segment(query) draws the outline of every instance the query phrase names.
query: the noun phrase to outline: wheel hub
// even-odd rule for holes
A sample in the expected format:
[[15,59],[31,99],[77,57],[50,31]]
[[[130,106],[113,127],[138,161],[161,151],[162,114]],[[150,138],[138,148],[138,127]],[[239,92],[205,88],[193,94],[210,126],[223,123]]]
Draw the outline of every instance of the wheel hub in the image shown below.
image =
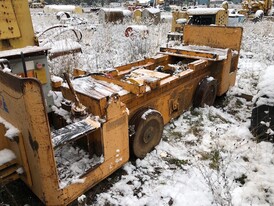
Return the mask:
[[153,133],[154,130],[152,126],[151,126],[148,128],[147,129],[144,134],[143,139],[144,143],[148,143],[153,137],[153,135],[154,131]]

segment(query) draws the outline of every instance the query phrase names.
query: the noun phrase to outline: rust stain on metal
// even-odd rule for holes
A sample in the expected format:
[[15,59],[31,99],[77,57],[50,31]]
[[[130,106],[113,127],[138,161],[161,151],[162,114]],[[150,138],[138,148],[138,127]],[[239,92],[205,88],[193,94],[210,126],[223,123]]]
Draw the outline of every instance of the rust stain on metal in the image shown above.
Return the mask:
[[122,124],[126,121],[125,118],[127,117],[123,116],[122,117],[108,124],[107,125],[106,129],[108,130],[106,131],[110,131],[114,129],[115,128],[119,127],[120,125],[124,125]]
[[34,151],[38,151],[39,147],[39,143],[38,145],[37,141],[33,140],[30,131],[29,134],[29,142],[33,150]]

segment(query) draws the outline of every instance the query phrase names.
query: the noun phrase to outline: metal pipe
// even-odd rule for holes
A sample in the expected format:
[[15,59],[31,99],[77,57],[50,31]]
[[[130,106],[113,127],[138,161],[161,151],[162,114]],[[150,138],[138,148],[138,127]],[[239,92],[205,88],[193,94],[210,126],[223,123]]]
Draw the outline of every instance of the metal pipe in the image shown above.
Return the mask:
[[77,107],[81,107],[81,104],[77,95],[70,80],[69,75],[68,73],[64,73],[65,80],[66,80],[70,89],[70,90],[72,93],[75,99],[75,102]]
[[24,76],[27,77],[28,77],[27,72],[26,64],[23,52],[21,52],[22,66],[23,66]]

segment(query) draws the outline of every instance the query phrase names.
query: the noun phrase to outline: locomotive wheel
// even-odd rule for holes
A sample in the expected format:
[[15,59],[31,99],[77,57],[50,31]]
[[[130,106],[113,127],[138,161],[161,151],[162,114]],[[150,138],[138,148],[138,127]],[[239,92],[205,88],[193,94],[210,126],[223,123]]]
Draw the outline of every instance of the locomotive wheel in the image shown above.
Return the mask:
[[204,78],[200,83],[197,88],[194,96],[193,105],[195,107],[204,107],[204,105],[212,106],[215,100],[217,91],[217,82],[215,79],[211,78]]
[[163,127],[164,125],[162,116],[158,111],[151,109],[143,109],[145,110],[141,110],[134,115],[131,119],[129,128],[130,126],[130,128],[135,131],[130,135],[130,142],[131,152],[135,157],[140,158],[144,158],[154,147],[158,145],[161,139],[163,131]]

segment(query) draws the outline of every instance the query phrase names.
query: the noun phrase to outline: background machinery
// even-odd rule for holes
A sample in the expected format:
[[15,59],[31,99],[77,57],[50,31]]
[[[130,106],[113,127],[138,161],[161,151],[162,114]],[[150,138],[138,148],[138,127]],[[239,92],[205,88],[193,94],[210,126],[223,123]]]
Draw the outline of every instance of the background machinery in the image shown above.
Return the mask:
[[186,24],[195,25],[225,25],[225,27],[228,23],[228,6],[227,4],[223,4],[222,8],[197,8],[193,9],[177,10],[172,12],[172,22],[171,31],[168,35],[168,41],[173,40],[177,40],[181,41],[184,27]]
[[260,19],[265,15],[266,17],[271,10],[273,1],[271,0],[265,0],[261,1],[253,0],[246,0],[242,2],[242,9],[238,11],[239,13],[244,15],[249,18],[256,20]]
[[45,1],[43,0],[28,0],[29,6],[31,8],[44,8],[45,4]]

